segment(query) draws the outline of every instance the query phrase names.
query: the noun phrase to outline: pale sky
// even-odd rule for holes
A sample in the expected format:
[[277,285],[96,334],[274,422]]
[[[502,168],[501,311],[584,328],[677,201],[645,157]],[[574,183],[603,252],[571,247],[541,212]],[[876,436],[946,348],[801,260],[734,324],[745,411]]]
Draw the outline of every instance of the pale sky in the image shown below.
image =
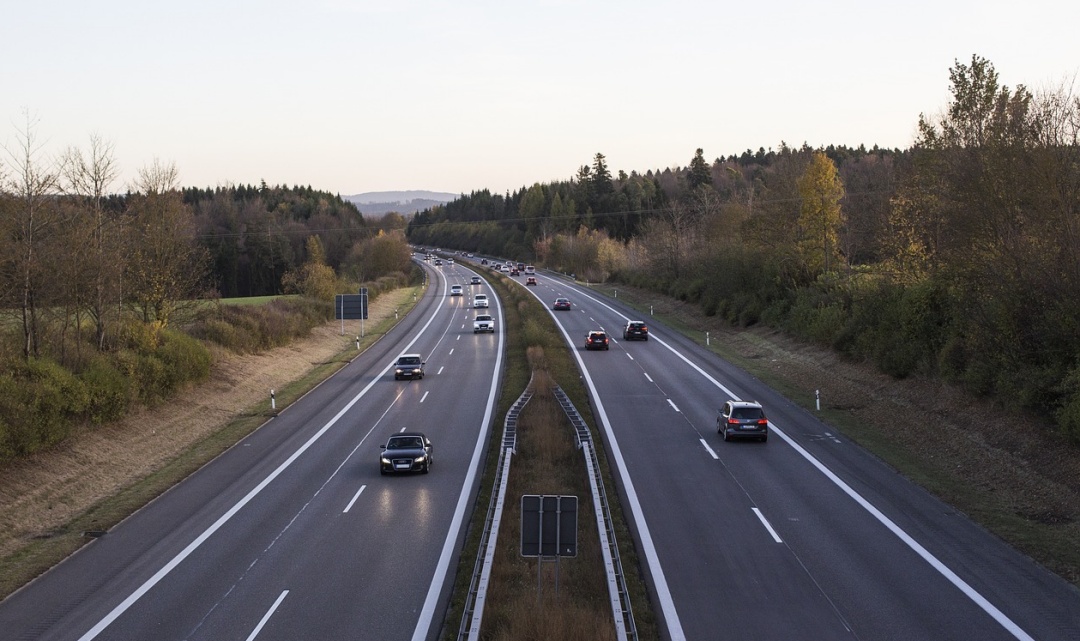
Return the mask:
[[920,113],[939,114],[948,102],[948,69],[976,54],[991,60],[1003,84],[1041,90],[1072,82],[1080,70],[1080,2],[1039,0],[1019,2],[953,0],[773,2],[672,0],[533,1],[197,0],[163,3],[150,0],[0,0],[0,144],[14,149],[29,112],[47,158],[73,145],[86,149],[93,133],[112,144],[122,175],[114,190],[123,192],[139,168],[158,160],[175,163],[183,185],[208,187],[246,183],[305,185],[343,195],[373,191],[421,189],[459,193],[486,188],[499,193],[542,182],[568,179],[599,151],[613,173],[687,165],[700,146],[708,159],[787,144],[909,147]]

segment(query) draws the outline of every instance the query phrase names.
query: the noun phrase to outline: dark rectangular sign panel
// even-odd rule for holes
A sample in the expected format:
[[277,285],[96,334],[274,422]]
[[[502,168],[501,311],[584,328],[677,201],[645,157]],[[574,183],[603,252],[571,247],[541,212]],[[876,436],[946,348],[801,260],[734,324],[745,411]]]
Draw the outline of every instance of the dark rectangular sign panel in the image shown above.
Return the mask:
[[363,293],[359,295],[335,295],[335,319],[341,320],[364,319],[368,319],[368,310],[366,290],[362,290]]
[[521,501],[521,555],[527,557],[577,557],[577,522],[578,496],[542,495],[523,495]]

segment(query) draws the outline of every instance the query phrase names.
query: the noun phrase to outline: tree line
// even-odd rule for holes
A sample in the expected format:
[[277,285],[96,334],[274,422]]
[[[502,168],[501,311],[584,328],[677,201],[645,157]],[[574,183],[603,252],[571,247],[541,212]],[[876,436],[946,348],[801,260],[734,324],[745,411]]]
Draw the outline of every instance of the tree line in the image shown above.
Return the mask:
[[[211,359],[204,340],[242,351],[269,348],[306,333],[310,327],[333,316],[332,297],[367,284],[372,295],[416,279],[400,216],[386,216],[369,227],[352,204],[310,187],[237,186],[214,189],[181,188],[176,166],[156,160],[141,169],[123,193],[116,186],[119,171],[111,144],[94,135],[86,149],[70,147],[54,158],[44,155],[35,120],[28,115],[12,146],[3,146],[0,164],[0,461],[61,442],[80,424],[102,424],[120,417],[135,403],[153,404],[171,396],[182,384],[208,376]],[[280,294],[301,294],[298,304],[282,301],[260,308],[214,305],[223,296]]]
[[959,383],[972,392],[1045,414],[1076,442],[1080,439],[1080,101],[1067,86],[1041,92],[1003,86],[989,60],[977,56],[950,69],[951,100],[939,116],[919,116],[917,137],[910,149],[788,146],[707,160],[699,148],[685,167],[612,176],[601,153],[567,181],[535,185],[501,196],[480,191],[420,213],[409,224],[409,238],[415,242],[526,258],[589,280],[631,283],[699,304],[705,312],[742,326],[764,323],[831,346],[852,358],[869,360],[894,376],[924,375]]

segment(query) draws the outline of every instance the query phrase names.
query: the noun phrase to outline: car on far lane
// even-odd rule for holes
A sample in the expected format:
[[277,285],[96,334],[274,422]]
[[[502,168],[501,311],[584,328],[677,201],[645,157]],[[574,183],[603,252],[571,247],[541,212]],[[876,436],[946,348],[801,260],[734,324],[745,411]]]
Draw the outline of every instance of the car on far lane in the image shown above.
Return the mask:
[[450,291],[450,296],[463,296],[463,289],[461,285],[452,285]]
[[479,276],[472,276],[470,282],[470,284],[474,285],[478,285],[482,282]]
[[600,349],[605,350],[609,350],[609,341],[605,332],[597,330],[587,332],[586,336],[585,345],[586,350]]
[[571,310],[571,304],[568,298],[563,297],[559,297],[554,300],[552,310]]
[[380,446],[380,473],[384,475],[391,473],[420,472],[427,474],[433,463],[433,445],[426,435],[420,432],[403,432],[390,436],[385,445]]
[[634,340],[638,339],[648,341],[648,328],[645,322],[641,321],[628,321],[624,328],[623,334],[624,340]]
[[524,283],[528,286],[533,286],[537,285],[537,281],[535,277],[530,276],[526,278],[526,283]]
[[761,404],[755,401],[744,401],[728,400],[721,409],[717,417],[717,431],[723,435],[725,442],[735,438],[756,438],[763,442],[767,441],[768,435],[768,420]]
[[486,294],[475,294],[473,302],[473,308],[489,308],[489,303],[488,298]]

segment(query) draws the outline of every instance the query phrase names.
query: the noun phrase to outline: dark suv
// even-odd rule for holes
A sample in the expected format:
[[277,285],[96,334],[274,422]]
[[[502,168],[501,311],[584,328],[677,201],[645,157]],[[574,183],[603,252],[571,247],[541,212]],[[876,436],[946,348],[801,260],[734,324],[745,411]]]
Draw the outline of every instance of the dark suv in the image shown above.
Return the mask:
[[587,350],[598,349],[609,350],[608,338],[605,332],[601,331],[590,331],[586,336],[585,347]]
[[768,420],[760,403],[753,401],[744,401],[728,400],[720,411],[717,420],[717,432],[723,434],[725,442],[734,438],[756,438],[763,442],[767,441],[768,435]]
[[634,340],[639,339],[648,341],[648,328],[645,322],[641,321],[628,321],[625,327],[623,334],[624,340]]

